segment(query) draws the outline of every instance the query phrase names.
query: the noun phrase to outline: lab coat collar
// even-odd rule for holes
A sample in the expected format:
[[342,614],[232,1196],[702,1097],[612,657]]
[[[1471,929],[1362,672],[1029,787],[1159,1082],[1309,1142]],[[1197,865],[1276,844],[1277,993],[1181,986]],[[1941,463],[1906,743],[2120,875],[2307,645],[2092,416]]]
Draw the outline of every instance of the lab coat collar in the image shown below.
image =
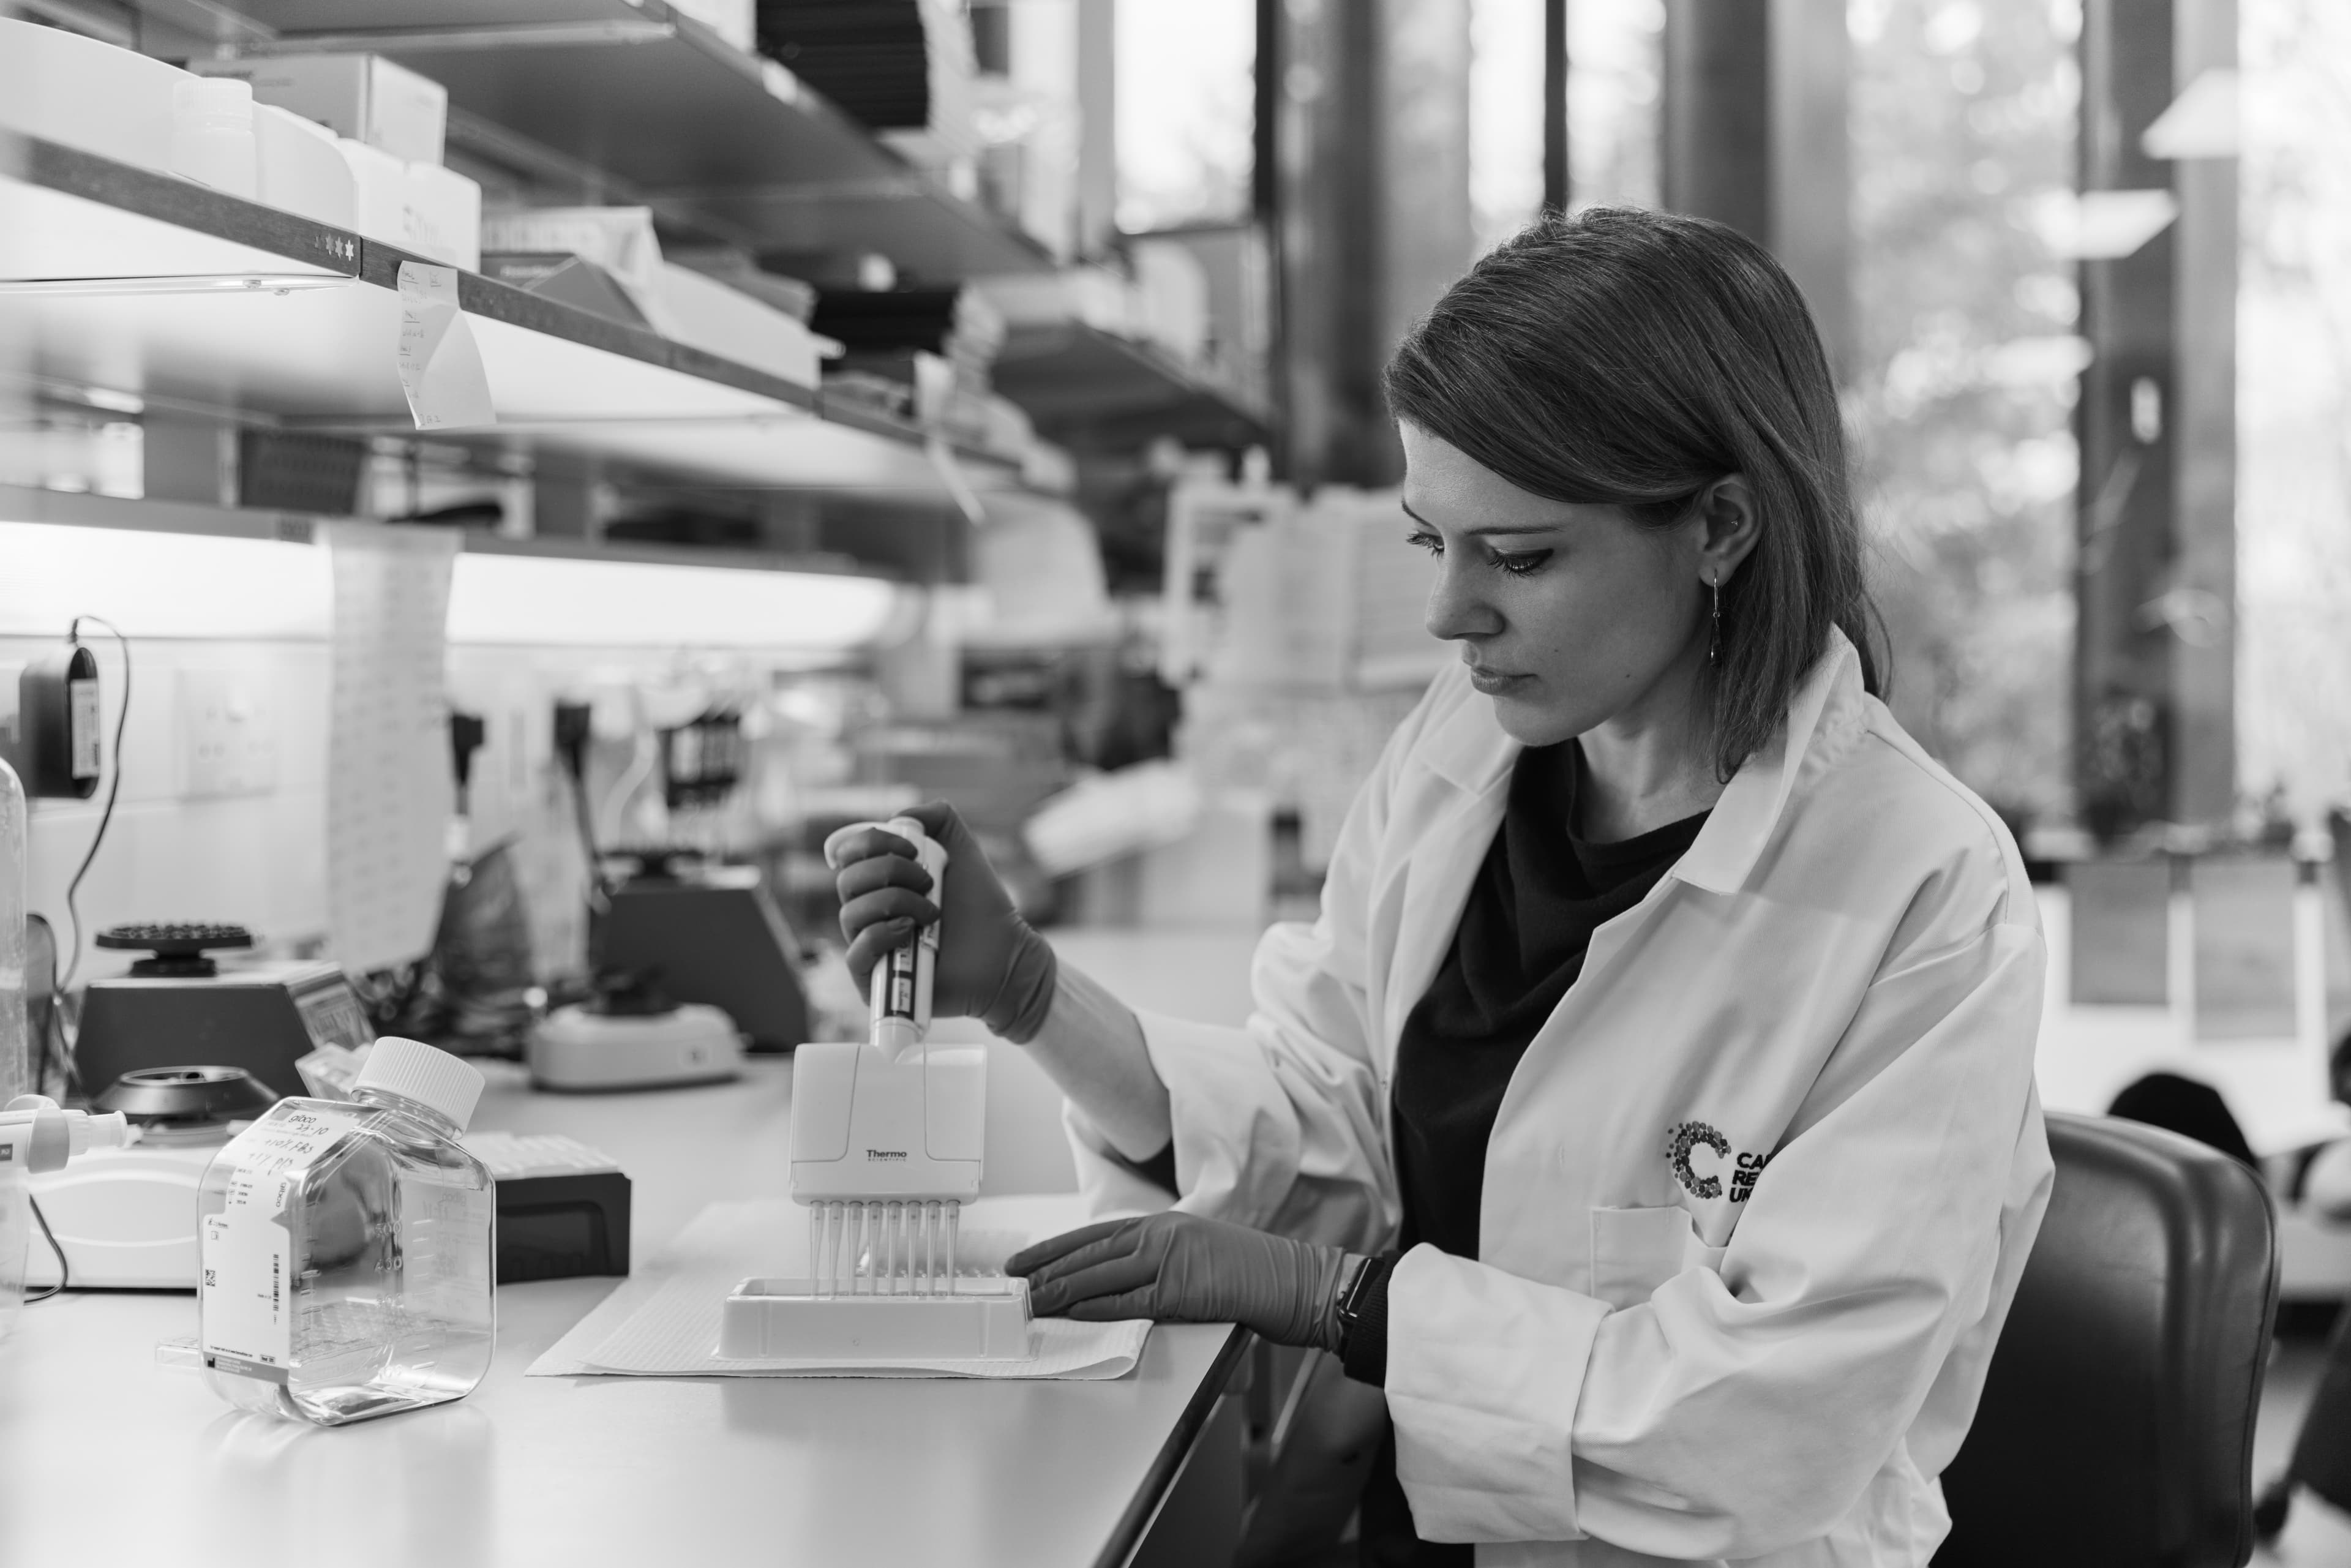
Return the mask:
[[[1716,894],[1731,894],[1743,885],[1776,827],[1815,739],[1844,727],[1842,721],[1862,696],[1858,652],[1842,631],[1832,627],[1828,647],[1800,685],[1781,731],[1734,774],[1694,843],[1667,874],[1674,879]],[[1422,755],[1434,772],[1474,797],[1502,788],[1521,747],[1499,727],[1488,701],[1460,701],[1429,737]]]
[[1829,646],[1799,686],[1780,732],[1735,772],[1692,846],[1667,874],[1671,878],[1722,895],[1742,888],[1781,820],[1806,758],[1819,742],[1841,732],[1862,695],[1859,653],[1841,629],[1831,627]]

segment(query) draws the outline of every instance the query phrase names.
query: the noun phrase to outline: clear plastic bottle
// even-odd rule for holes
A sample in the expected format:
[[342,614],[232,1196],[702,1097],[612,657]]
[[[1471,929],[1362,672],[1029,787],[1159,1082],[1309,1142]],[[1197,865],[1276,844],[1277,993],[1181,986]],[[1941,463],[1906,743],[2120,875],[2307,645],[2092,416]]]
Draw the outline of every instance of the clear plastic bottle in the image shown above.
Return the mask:
[[460,1059],[415,1041],[388,1037],[376,1041],[347,1102],[283,1099],[216,1155],[201,1186],[201,1343],[205,1374],[216,1391],[236,1406],[332,1426],[461,1398],[481,1382],[495,1348],[495,1189],[492,1176],[458,1142],[483,1086],[480,1073]]
[[19,779],[5,761],[0,761],[0,1104],[37,1089],[33,1081],[27,1007],[26,863],[26,802]]

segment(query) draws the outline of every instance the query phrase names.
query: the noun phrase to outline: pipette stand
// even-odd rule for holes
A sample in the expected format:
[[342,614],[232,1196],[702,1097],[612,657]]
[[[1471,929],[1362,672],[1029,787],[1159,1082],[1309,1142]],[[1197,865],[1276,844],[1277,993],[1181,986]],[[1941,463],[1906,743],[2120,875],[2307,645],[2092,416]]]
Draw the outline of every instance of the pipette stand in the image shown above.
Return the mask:
[[1029,1354],[1026,1281],[967,1272],[956,1260],[962,1205],[977,1197],[983,1161],[987,1064],[985,1048],[924,1043],[894,1062],[868,1042],[812,1042],[795,1052],[790,1194],[808,1212],[810,1269],[804,1278],[745,1280],[726,1301],[719,1354],[732,1358],[882,1359],[1025,1357]]

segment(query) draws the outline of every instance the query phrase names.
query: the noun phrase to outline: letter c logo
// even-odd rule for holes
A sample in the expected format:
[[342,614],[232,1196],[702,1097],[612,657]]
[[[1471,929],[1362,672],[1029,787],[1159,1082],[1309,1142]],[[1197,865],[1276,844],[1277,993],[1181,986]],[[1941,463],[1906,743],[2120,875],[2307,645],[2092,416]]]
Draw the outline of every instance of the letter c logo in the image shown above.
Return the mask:
[[1667,1153],[1673,1175],[1688,1192],[1701,1199],[1713,1199],[1722,1195],[1722,1184],[1719,1176],[1697,1175],[1690,1163],[1691,1152],[1701,1145],[1710,1149],[1719,1157],[1728,1158],[1732,1151],[1728,1140],[1715,1128],[1702,1122],[1689,1122],[1677,1125],[1670,1134],[1671,1143]]

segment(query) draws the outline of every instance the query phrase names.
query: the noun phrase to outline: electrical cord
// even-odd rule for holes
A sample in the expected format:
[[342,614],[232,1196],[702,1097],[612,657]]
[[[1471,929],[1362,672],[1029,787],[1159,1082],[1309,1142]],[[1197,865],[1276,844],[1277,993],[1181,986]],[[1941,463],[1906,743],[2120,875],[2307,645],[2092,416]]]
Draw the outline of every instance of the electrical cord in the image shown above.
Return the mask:
[[25,1295],[24,1300],[27,1304],[47,1300],[62,1292],[68,1288],[69,1278],[69,1265],[67,1256],[55,1237],[37,1198],[27,1192],[26,1200],[42,1234],[57,1260],[59,1277],[57,1283],[43,1290],[40,1293]]
[[99,821],[85,855],[68,887],[65,901],[72,938],[70,953],[57,991],[61,998],[70,987],[81,962],[83,946],[81,923],[78,906],[78,894],[106,837],[118,799],[122,771],[122,745],[132,693],[132,660],[129,640],[110,622],[97,615],[75,615],[68,628],[68,645],[78,645],[82,624],[86,621],[104,629],[118,643],[123,667],[122,693],[114,731],[110,783]]
[[[48,957],[47,991],[49,1001],[39,1047],[44,1066],[55,1064],[69,1094],[87,1098],[74,1054],[74,1040],[68,1024],[68,999],[59,987],[55,935],[43,916],[37,914],[27,915],[28,927],[37,923],[46,935],[45,946]],[[37,1069],[34,1091],[42,1092],[44,1073]]]

